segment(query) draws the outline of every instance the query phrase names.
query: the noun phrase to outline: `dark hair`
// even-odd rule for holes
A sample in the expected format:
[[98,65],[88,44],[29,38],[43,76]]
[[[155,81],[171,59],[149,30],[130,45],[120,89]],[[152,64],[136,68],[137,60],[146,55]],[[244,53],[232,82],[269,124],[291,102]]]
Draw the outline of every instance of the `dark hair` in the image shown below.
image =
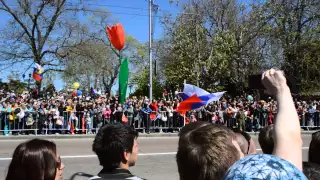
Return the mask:
[[7,175],[6,180],[54,180],[56,175],[56,169],[61,164],[57,161],[56,152],[56,145],[52,142],[46,140],[36,139],[32,139],[34,140],[27,141],[20,144],[15,150],[12,157],[12,160],[9,166]]
[[274,125],[272,124],[270,125],[265,127],[261,129],[259,135],[258,140],[262,150],[264,154],[272,154],[273,152],[274,146],[273,133]]
[[320,157],[319,153],[320,149],[320,131],[318,131],[314,133],[313,132],[312,137],[309,148],[309,162],[312,162],[317,164],[320,165]]
[[186,135],[184,134],[191,132],[191,131],[207,125],[211,125],[212,123],[207,122],[203,121],[196,121],[198,122],[194,122],[187,125],[183,127],[179,133],[180,138],[181,137]]
[[186,126],[182,129],[186,128],[190,130],[189,132],[183,131],[184,133],[180,134],[178,150],[176,157],[177,164],[180,177],[180,180],[195,180],[193,179],[201,180],[222,179],[227,171],[240,157],[239,153],[235,146],[233,145],[232,140],[234,134],[231,130],[224,126],[220,125],[215,125],[211,124],[200,127],[199,126],[194,129],[188,127],[189,125]]
[[308,162],[303,162],[303,172],[306,176],[308,179],[309,180],[319,180],[320,178],[320,165],[314,163]]
[[119,167],[120,162],[127,163],[127,162],[124,156],[124,152],[132,152],[134,141],[138,136],[138,134],[132,127],[125,125],[121,123],[114,124],[110,124],[102,127],[97,134],[94,141],[92,146],[92,150],[97,154],[100,164],[105,170],[111,171]]

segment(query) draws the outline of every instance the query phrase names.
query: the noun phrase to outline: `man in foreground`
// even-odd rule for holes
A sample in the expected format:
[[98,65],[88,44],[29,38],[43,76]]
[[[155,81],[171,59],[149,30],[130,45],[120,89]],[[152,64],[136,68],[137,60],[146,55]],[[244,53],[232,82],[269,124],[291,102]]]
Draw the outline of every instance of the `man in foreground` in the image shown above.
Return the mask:
[[198,122],[192,123],[183,127],[179,135],[178,151],[176,157],[177,164],[180,177],[180,180],[201,180],[222,179],[226,172],[233,164],[243,156],[239,146],[235,140],[235,134],[231,130],[224,126],[215,124],[205,123],[200,121]]
[[110,124],[105,126],[100,129],[96,136],[92,146],[92,150],[97,154],[100,164],[103,168],[98,175],[90,179],[91,180],[116,179],[122,180],[126,179],[135,180],[143,180],[136,176],[132,175],[128,169],[136,163],[138,156],[138,146],[137,141],[138,133],[132,128],[121,123],[117,123],[115,124]]

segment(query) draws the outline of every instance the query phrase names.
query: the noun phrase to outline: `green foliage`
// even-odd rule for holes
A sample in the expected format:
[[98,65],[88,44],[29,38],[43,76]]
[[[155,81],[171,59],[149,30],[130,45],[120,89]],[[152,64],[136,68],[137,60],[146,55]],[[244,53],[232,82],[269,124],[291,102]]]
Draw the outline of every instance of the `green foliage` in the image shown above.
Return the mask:
[[[135,84],[136,84],[135,92],[131,95],[136,96],[149,96],[149,85],[148,87],[149,81],[149,70],[145,68],[144,70],[143,70],[139,73],[135,74],[135,76],[133,77],[131,82]],[[158,99],[160,99],[162,96],[163,91],[164,93],[164,88],[163,86],[158,79],[154,76],[153,77],[153,98]]]
[[[190,83],[196,83],[196,79],[200,72],[200,64],[204,58],[199,58],[199,54],[206,54],[207,49],[206,48],[206,42],[204,34],[201,28],[203,27],[197,27],[198,29],[190,24],[181,24],[175,31],[174,36],[171,43],[171,47],[170,51],[167,56],[163,58],[164,69],[164,73],[166,77],[167,83],[172,84],[183,84],[184,80]],[[196,40],[196,29],[198,32],[198,38],[203,40],[201,42]]]
[[309,42],[301,45],[298,47],[295,55],[296,57],[297,64],[294,71],[293,72],[292,70],[290,75],[295,75],[295,79],[296,78],[301,81],[300,82],[301,91],[305,93],[315,92],[319,92],[320,84],[320,73],[319,69],[320,65],[320,41],[312,41],[314,42]]
[[18,80],[10,80],[8,84],[7,83],[8,90],[12,91],[12,90],[16,93],[20,94],[24,91],[27,90],[27,84]]
[[268,22],[269,30],[264,32],[268,38],[271,39],[272,44],[275,44],[278,48],[279,52],[278,56],[281,61],[281,67],[287,75],[294,77],[300,85],[300,90],[304,93],[308,93],[319,90],[320,84],[320,76],[318,69],[319,65],[319,47],[320,37],[318,32],[320,19],[320,9],[319,2],[314,0],[309,1],[298,1],[294,3],[291,1],[278,2],[278,1],[264,5],[266,9],[265,16],[270,16],[270,21]]
[[170,46],[161,54],[160,59],[163,64],[164,78],[166,84],[182,86],[184,80],[192,84],[197,84],[198,80],[201,87],[210,91],[223,90],[234,93],[238,93],[247,88],[247,77],[252,74],[257,74],[268,68],[282,68],[288,75],[292,75],[300,84],[300,88],[304,91],[313,91],[319,88],[320,85],[318,69],[319,65],[318,50],[320,38],[319,32],[320,14],[319,4],[316,0],[308,1],[298,1],[298,2],[287,0],[283,2],[277,1],[255,1],[250,4],[244,5],[237,1],[231,0],[222,1],[212,0],[198,2],[192,2],[184,5],[183,12],[189,15],[178,16],[172,21],[168,18],[164,18],[164,22],[166,29],[166,38],[169,38]]

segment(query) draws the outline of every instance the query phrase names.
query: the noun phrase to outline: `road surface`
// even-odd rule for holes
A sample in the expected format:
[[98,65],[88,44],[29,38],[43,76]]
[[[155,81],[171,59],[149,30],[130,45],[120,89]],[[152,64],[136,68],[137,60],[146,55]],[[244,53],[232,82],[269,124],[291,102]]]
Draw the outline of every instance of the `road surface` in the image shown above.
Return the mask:
[[[177,147],[178,137],[142,137],[138,139],[139,147],[139,158],[136,166],[131,168],[131,170],[135,175],[152,180],[179,180],[175,159],[175,154]],[[99,165],[98,160],[94,153],[92,152],[91,147],[93,139],[58,139],[54,140],[57,145],[58,151],[61,156],[62,160],[65,165],[64,174],[64,178],[67,179],[75,172],[86,172],[92,174],[97,174],[101,168]],[[13,151],[18,144],[24,140],[0,140],[0,179],[4,179],[6,174],[8,165],[10,161]],[[311,139],[311,135],[303,135],[303,160],[307,160],[307,155],[309,144]],[[259,154],[261,151],[260,147],[257,141],[257,136],[252,136],[255,140],[258,152]]]

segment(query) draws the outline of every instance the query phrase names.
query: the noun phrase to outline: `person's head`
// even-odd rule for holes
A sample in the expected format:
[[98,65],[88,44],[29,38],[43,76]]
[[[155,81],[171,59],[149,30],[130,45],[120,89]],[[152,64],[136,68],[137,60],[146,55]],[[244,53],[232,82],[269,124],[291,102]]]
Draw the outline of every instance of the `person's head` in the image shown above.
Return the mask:
[[236,136],[236,140],[239,145],[239,146],[241,150],[244,155],[248,155],[249,149],[250,138],[248,139],[241,133],[240,132],[236,132],[235,134]]
[[191,123],[183,127],[179,133],[179,138],[180,136],[179,142],[183,140],[183,139],[180,138],[184,137],[189,137],[187,136],[186,135],[186,134],[191,132],[191,131],[195,130],[204,126],[210,125],[213,124],[208,122],[202,121],[197,121],[199,122]]
[[264,154],[271,154],[273,153],[274,145],[273,134],[274,128],[273,124],[268,126],[267,126],[261,129],[259,135],[258,140],[262,150]]
[[16,179],[23,180],[62,180],[62,171],[64,167],[62,163],[59,155],[56,150],[56,145],[52,142],[46,140],[34,139],[33,140],[27,141],[20,144],[15,150],[13,154],[12,160],[9,166],[7,175],[6,180],[18,180]]
[[243,156],[237,143],[233,140],[234,134],[231,130],[224,126],[209,124],[203,124],[200,122],[195,122],[197,123],[192,123],[186,126],[181,130],[179,139],[178,150],[176,158],[178,169],[180,176],[180,180],[192,180],[196,179],[200,180],[211,179],[221,179],[225,173],[231,165]]
[[256,148],[255,141],[251,138],[249,142],[249,149],[248,153],[249,155],[253,155],[256,154]]
[[94,141],[92,146],[92,150],[97,154],[100,164],[105,169],[109,171],[118,168],[122,168],[126,169],[130,167],[130,166],[134,166],[137,160],[138,152],[138,148],[137,141],[138,133],[132,128],[128,126],[121,123],[117,123],[115,124],[110,124],[102,127],[97,134]]
[[312,137],[309,148],[309,162],[312,162],[317,164],[320,165],[320,156],[319,152],[320,150],[320,131],[318,131],[314,133],[313,132]]
[[235,130],[235,134],[236,136],[235,140],[236,140],[242,152],[245,156],[248,155],[252,154],[256,154],[256,147],[254,141],[248,133],[240,131],[241,130]]
[[314,163],[308,162],[303,162],[303,172],[309,180],[319,180],[320,178],[320,165]]

